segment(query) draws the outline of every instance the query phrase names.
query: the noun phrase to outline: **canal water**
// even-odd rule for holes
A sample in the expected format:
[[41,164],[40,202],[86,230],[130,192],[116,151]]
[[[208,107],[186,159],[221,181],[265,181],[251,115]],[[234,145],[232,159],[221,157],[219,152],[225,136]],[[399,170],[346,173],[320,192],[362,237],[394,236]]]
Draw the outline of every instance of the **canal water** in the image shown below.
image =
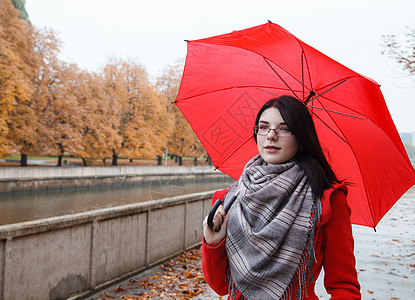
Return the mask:
[[234,182],[232,178],[225,180],[200,181],[186,182],[152,182],[148,185],[136,187],[96,189],[73,191],[55,192],[20,193],[12,195],[0,195],[0,226],[3,225],[28,221],[51,217],[83,212],[98,209],[118,206],[128,204],[141,202],[194,193],[215,190],[219,190],[227,187]]

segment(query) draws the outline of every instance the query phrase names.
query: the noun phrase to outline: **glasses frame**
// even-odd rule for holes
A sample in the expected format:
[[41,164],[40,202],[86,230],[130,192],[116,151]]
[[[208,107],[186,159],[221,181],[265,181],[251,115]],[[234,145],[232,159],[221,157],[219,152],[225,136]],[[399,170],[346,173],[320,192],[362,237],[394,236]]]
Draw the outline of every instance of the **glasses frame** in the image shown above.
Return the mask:
[[287,138],[293,136],[292,132],[291,131],[289,135],[280,135],[281,131],[282,128],[268,128],[268,132],[265,134],[259,134],[259,126],[254,126],[253,129],[254,129],[254,133],[258,136],[266,136],[273,130],[276,136],[280,138]]

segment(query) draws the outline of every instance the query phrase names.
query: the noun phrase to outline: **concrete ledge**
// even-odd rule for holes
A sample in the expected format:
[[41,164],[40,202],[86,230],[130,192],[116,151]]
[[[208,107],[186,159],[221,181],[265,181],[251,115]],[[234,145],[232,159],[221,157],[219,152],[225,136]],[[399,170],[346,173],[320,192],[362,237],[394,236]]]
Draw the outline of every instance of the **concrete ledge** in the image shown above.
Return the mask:
[[81,299],[101,288],[139,272],[182,251],[200,243],[202,236],[202,221],[210,208],[213,191],[133,204],[81,213],[15,224],[0,226],[0,299]]
[[112,166],[108,167],[32,167],[28,168],[20,167],[10,167],[0,168],[0,180],[11,180],[54,179],[58,178],[62,179],[73,178],[83,178],[87,177],[92,178],[106,177],[123,176],[151,175],[188,174],[203,174],[215,172],[213,166]]
[[71,167],[67,168],[55,167],[6,168],[0,168],[0,193],[36,192],[39,191],[66,191],[93,188],[138,186],[147,184],[155,181],[168,182],[198,180],[202,181],[211,179],[215,180],[229,177],[219,171],[215,171],[212,166],[170,166],[166,167],[162,166],[123,166],[115,167]]

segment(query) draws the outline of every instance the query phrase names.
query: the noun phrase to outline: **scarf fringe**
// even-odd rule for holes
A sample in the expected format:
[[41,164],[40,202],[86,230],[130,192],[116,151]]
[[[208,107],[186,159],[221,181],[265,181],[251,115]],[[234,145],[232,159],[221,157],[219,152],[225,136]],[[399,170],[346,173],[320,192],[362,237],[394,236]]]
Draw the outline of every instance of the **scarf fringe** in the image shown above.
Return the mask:
[[314,200],[312,205],[311,216],[309,223],[310,228],[307,239],[306,247],[302,256],[298,267],[290,283],[281,298],[281,300],[290,300],[294,292],[296,295],[296,299],[299,300],[303,299],[308,296],[307,290],[310,282],[314,284],[313,274],[314,252],[314,247],[315,225],[320,223],[321,207],[320,201]]
[[[297,300],[301,300],[308,296],[307,292],[308,286],[310,282],[315,283],[313,277],[314,248],[315,225],[320,224],[321,206],[320,201],[315,200],[312,207],[311,216],[309,223],[310,228],[306,243],[306,247],[302,256],[298,267],[290,283],[279,300],[291,300],[294,292]],[[228,266],[226,277],[228,283],[228,287],[229,299],[234,300],[240,293],[240,300],[247,300],[239,291],[232,279],[230,270]]]
[[246,299],[239,291],[232,279],[230,271],[230,270],[228,267],[226,278],[228,282],[228,293],[229,299],[234,300],[235,300],[239,293],[240,294],[241,294],[240,299],[241,300],[246,300]]

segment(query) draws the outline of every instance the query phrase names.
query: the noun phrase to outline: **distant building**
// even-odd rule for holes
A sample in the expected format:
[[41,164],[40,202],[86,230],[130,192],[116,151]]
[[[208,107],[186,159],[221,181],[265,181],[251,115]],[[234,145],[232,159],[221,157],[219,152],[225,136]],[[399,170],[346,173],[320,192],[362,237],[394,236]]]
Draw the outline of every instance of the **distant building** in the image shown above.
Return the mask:
[[402,139],[403,144],[408,143],[412,143],[410,144],[415,145],[415,132],[411,132],[413,133],[400,133],[401,141]]

